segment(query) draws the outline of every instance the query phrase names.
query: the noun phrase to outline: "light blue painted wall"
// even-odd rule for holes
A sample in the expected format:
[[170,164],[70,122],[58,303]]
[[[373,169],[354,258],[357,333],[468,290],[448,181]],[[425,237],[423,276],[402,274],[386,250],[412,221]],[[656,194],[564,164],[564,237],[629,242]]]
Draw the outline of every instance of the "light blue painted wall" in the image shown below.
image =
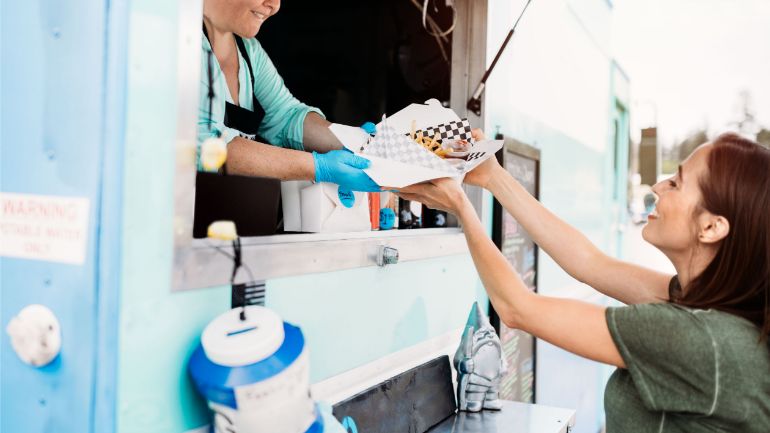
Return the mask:
[[477,275],[469,256],[463,255],[415,262],[406,262],[390,268],[363,268],[355,270],[273,280],[269,282],[266,305],[275,310],[287,320],[301,326],[308,340],[311,353],[311,381],[318,381],[366,363],[398,350],[442,334],[463,325],[476,293]]
[[174,151],[176,129],[176,58],[178,2],[158,2],[147,0],[131,2],[129,14],[129,54],[126,120],[126,147],[124,163],[123,240],[119,352],[117,432],[180,432],[207,422],[202,406],[187,378],[185,364],[205,323],[219,312],[229,307],[229,293],[223,289],[171,294],[170,288],[173,248],[172,232]]
[[[577,228],[605,252],[615,254],[617,237],[611,226],[619,216],[611,193],[617,175],[613,170],[614,151],[610,138],[610,102],[614,101],[611,80],[610,26],[611,8],[605,0],[553,0],[531,4],[514,37],[489,80],[486,95],[486,129],[493,132],[498,125],[505,135],[541,149],[541,200],[545,206]],[[602,392],[606,378],[601,365],[580,358],[539,340],[537,348],[536,397],[538,403],[578,409],[576,433],[596,433],[603,422]],[[541,250],[539,261],[539,289],[542,294],[574,298],[602,304],[606,298],[571,278]],[[487,59],[492,59],[499,45],[523,6],[524,0],[489,0]]]
[[[77,433],[110,430],[114,419],[110,414],[114,389],[114,340],[117,327],[114,320],[117,288],[108,272],[115,269],[118,261],[115,249],[105,249],[105,245],[116,246],[118,220],[113,215],[115,200],[119,201],[120,172],[114,172],[122,145],[122,125],[115,121],[122,101],[119,72],[123,67],[120,47],[106,39],[112,30],[107,23],[119,25],[108,3],[100,0],[83,0],[65,3],[33,1],[3,2],[0,10],[2,97],[0,101],[0,190],[4,192],[88,199],[89,204],[84,239],[86,251],[83,264],[68,264],[4,257],[0,258],[0,367],[0,432],[48,432]],[[58,358],[39,369],[22,363],[12,350],[5,326],[23,307],[34,303],[45,304],[57,317],[61,326],[62,346]]]
[[[192,389],[186,373],[186,361],[206,323],[229,307],[229,290],[225,287],[177,293],[171,292],[174,143],[176,123],[176,3],[145,0],[131,3],[129,30],[129,63],[123,230],[119,360],[118,433],[156,433],[182,432],[208,423],[206,407]],[[311,380],[318,381],[464,325],[470,305],[476,299],[485,299],[469,256],[463,255],[418,262],[404,263],[384,269],[371,268],[279,279],[268,281],[266,303],[286,319],[303,327],[311,353]]]

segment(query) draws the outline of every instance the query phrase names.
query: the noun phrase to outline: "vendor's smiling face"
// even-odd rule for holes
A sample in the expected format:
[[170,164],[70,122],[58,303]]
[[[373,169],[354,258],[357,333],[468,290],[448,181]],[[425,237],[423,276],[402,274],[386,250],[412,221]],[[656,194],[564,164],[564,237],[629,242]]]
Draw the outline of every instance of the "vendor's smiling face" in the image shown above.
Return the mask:
[[259,31],[263,22],[271,16],[278,12],[280,5],[280,0],[205,0],[204,7],[204,16],[209,20],[213,26],[222,31],[228,31],[244,38],[253,38]]

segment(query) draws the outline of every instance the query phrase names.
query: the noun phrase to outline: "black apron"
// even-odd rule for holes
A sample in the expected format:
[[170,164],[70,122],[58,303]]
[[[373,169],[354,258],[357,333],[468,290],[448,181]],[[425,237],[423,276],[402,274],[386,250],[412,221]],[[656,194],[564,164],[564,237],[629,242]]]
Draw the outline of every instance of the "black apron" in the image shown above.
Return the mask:
[[[275,234],[281,222],[280,214],[280,180],[269,178],[228,175],[224,164],[219,173],[197,172],[196,179],[193,233],[194,238],[207,238],[207,228],[213,222],[219,220],[234,221],[239,236],[255,236]],[[263,143],[268,143],[257,134],[265,115],[265,111],[252,90],[253,112],[226,101],[224,126],[238,130],[242,137]],[[255,80],[251,62],[243,40],[235,34],[236,44],[248,67],[253,90],[255,86]]]

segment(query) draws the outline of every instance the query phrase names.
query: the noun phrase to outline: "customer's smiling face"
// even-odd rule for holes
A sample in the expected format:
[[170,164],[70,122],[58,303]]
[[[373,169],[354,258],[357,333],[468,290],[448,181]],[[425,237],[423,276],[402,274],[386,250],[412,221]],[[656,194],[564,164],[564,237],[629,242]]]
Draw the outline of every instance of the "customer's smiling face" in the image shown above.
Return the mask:
[[643,238],[668,255],[687,253],[698,247],[698,236],[699,230],[698,217],[703,211],[701,207],[702,197],[699,184],[700,177],[708,175],[708,156],[712,146],[708,144],[704,144],[695,150],[680,166],[677,174],[655,185],[652,190],[658,197],[655,209],[649,216],[648,223],[643,230]]
[[244,38],[252,38],[256,36],[260,29],[263,22],[280,10],[280,0],[205,0],[204,7],[204,16],[218,29],[224,31],[228,31]]

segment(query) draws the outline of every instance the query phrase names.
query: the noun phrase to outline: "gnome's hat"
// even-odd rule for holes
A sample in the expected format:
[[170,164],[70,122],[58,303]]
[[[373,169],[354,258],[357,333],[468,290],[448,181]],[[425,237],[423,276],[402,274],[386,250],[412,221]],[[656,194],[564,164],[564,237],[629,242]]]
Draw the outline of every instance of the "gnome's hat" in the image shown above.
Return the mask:
[[488,318],[484,312],[483,312],[477,302],[474,303],[470,310],[466,324],[466,332],[471,325],[475,331],[483,327],[491,326]]
[[460,344],[455,354],[455,362],[457,363],[460,359],[471,356],[473,341],[473,334],[483,327],[491,327],[490,322],[488,318],[481,309],[478,304],[478,302],[474,302],[469,313],[468,317],[460,342]]

